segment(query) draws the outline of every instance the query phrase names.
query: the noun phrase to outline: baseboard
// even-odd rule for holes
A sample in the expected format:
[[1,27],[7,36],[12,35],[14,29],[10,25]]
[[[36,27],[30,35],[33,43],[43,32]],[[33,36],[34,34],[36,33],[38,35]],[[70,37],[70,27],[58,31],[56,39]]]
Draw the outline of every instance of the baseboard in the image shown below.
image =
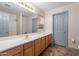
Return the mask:
[[68,47],[69,49],[79,51],[79,48],[72,48]]

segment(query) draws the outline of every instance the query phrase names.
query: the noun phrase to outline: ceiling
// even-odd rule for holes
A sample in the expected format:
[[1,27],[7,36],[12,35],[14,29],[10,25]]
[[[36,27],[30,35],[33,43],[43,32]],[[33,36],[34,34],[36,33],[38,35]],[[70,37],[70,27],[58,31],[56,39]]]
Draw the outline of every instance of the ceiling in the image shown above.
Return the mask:
[[[31,16],[35,14],[31,12],[30,12],[27,10],[23,8],[18,6],[19,5],[14,4],[11,2],[0,2],[0,10],[12,13],[17,13],[17,14],[21,12],[22,12],[24,16]],[[44,11],[48,11],[52,9],[56,8],[67,5],[75,2],[32,2],[33,4],[39,8]],[[8,4],[8,5],[7,6],[7,4]]]
[[11,2],[0,2],[0,10],[3,11],[15,14],[19,14],[21,12],[23,16],[31,16],[35,14],[31,12],[15,4]]
[[35,5],[39,8],[44,11],[48,11],[52,9],[64,6],[75,2],[33,2],[34,6]]

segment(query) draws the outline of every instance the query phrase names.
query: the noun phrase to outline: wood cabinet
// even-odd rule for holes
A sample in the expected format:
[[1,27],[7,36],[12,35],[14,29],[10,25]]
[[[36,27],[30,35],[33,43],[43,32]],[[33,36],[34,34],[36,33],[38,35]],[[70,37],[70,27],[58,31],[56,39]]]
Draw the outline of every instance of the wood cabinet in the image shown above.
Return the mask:
[[46,36],[40,38],[40,39],[35,40],[35,48],[34,46],[35,50],[35,56],[36,56],[43,52],[52,42],[52,35],[51,34]]
[[41,39],[37,39],[36,41],[35,39],[35,48],[34,46],[35,50],[34,49],[35,52],[35,56],[38,56],[41,52]]
[[46,43],[46,49],[48,47],[49,43],[49,39],[48,34],[46,37],[45,35]]
[[24,44],[24,56],[34,56],[34,41]]
[[48,44],[50,45],[52,42],[52,38],[53,40],[52,35],[48,35]]
[[45,37],[42,37],[41,40],[41,52],[46,49],[45,48],[46,41]]
[[52,41],[52,35],[51,34],[46,36],[45,36],[35,40],[27,43],[13,48],[2,52],[0,52],[0,56],[35,56],[33,55],[37,56],[41,54],[39,53],[42,53],[48,46]]
[[46,49],[52,42],[52,35],[50,34],[51,35],[47,35],[46,38]]
[[20,46],[13,48],[6,51],[0,53],[1,56],[22,56],[23,54],[23,46]]

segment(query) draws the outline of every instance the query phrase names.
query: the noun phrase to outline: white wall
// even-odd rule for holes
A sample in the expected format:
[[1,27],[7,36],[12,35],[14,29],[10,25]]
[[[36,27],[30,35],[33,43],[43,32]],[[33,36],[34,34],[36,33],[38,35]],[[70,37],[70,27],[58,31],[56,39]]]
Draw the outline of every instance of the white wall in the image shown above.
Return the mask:
[[27,22],[28,22],[27,26],[28,26],[27,30],[29,34],[30,33],[32,32],[32,17],[29,17]]
[[28,19],[24,17],[22,17],[22,21],[23,19],[22,24],[22,33],[28,32],[27,31],[27,21]]
[[37,14],[43,16],[45,15],[45,12],[32,3],[31,3],[36,13]]
[[[68,18],[69,21],[68,26],[69,24],[68,29],[68,46],[69,48],[73,48],[77,49],[77,48],[79,44],[79,25],[78,27],[79,23],[79,3],[76,3],[62,7],[54,9],[52,9],[52,10],[45,13],[45,31],[53,32],[53,17],[52,16],[53,14],[62,12],[67,11],[69,12],[69,20]],[[77,43],[72,43],[72,40],[75,40],[76,42]]]

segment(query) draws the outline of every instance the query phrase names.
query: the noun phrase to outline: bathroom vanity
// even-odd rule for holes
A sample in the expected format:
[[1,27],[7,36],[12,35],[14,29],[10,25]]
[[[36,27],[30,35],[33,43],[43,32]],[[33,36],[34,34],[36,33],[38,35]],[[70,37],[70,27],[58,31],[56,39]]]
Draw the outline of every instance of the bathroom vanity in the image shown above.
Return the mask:
[[[42,53],[52,42],[52,38],[53,40],[51,33],[37,33],[29,35],[28,36],[27,38],[25,34],[25,38],[23,35],[23,38],[18,39],[20,38],[16,39],[17,38],[14,39],[10,39],[2,41],[4,40],[2,40],[0,44],[0,55],[3,56],[37,56],[41,54],[39,53]],[[12,42],[13,43],[8,43],[8,42]],[[5,44],[2,43],[6,42],[5,43]],[[33,35],[33,36],[32,37],[32,35]]]
[[[0,5],[6,7],[4,6],[8,6],[4,9],[2,9],[6,11],[0,11],[0,18],[1,16],[0,20],[1,24],[0,22],[0,56],[37,56],[39,55],[51,44],[52,40],[52,36],[50,32],[45,32],[44,29],[44,22],[45,24],[44,19],[44,15],[43,11],[42,14],[38,13],[38,11],[40,11],[39,8],[37,12],[37,8],[29,3],[29,6],[28,3],[20,2],[15,3],[9,2],[3,2],[5,3],[0,3]],[[8,7],[11,7],[10,10]],[[11,11],[9,13],[8,9],[9,10]],[[10,6],[16,6],[14,7],[13,7]],[[30,6],[29,8],[27,7]]]

